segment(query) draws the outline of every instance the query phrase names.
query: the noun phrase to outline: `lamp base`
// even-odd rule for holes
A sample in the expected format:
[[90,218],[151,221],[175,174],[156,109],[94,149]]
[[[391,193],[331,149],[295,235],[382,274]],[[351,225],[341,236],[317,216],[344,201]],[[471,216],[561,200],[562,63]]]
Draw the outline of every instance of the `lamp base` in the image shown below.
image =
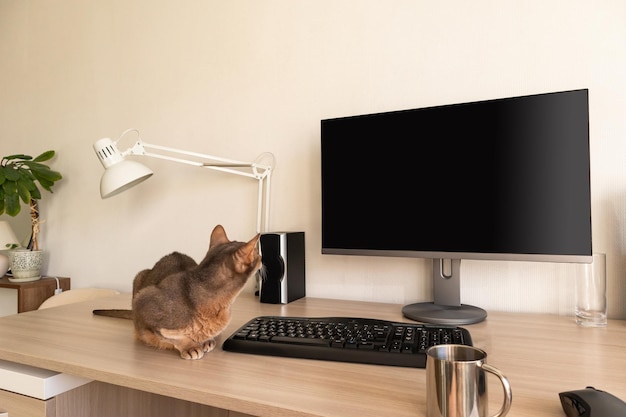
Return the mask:
[[0,277],[4,277],[6,274],[9,268],[9,260],[8,256],[2,253],[0,253]]

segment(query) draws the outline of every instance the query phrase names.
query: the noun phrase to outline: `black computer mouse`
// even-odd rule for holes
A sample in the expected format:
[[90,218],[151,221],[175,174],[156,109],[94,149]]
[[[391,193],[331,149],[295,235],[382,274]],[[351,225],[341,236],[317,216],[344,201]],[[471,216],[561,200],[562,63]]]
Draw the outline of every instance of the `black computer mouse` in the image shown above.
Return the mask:
[[626,403],[620,399],[604,391],[598,390],[592,387],[587,387],[586,389],[563,392],[559,393],[561,403],[567,417],[626,417]]

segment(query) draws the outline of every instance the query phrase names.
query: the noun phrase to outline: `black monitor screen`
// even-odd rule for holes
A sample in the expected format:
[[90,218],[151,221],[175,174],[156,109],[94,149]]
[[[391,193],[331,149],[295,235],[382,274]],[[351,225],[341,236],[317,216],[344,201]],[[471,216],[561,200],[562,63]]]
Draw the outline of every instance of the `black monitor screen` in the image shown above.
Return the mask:
[[322,176],[322,253],[511,260],[587,261],[591,254],[591,231],[588,90],[571,91],[322,120],[321,126]]

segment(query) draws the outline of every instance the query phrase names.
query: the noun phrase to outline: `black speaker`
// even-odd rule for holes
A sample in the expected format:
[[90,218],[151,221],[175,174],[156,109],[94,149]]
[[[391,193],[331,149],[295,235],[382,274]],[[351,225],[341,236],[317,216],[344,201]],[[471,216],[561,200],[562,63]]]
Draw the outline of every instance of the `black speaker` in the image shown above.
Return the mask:
[[304,232],[270,232],[261,234],[260,247],[265,276],[260,280],[260,303],[285,304],[305,296],[305,249]]

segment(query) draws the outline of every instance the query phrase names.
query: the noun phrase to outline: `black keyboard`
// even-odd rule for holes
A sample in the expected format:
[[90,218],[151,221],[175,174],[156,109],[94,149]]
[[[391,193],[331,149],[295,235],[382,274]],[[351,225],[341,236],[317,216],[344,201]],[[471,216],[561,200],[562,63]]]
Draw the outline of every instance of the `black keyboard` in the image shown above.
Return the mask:
[[227,351],[252,354],[346,362],[420,368],[424,368],[426,363],[426,351],[429,347],[440,344],[457,344],[472,345],[471,335],[468,330],[460,327],[402,323],[374,319],[335,317],[314,318],[294,317],[264,316],[252,319],[229,337],[223,344],[223,349]]

